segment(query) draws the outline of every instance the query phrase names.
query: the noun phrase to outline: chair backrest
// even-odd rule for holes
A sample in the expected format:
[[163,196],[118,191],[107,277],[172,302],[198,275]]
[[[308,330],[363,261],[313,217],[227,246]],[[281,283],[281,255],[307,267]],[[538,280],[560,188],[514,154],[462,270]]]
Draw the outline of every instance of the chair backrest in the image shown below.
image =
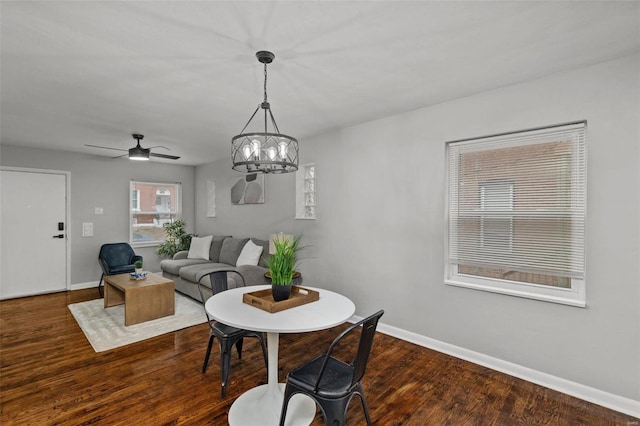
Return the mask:
[[228,282],[226,278],[227,277],[219,277],[223,279],[216,279],[216,274],[223,274],[226,276],[227,271],[221,271],[217,272],[213,272],[208,274],[209,275],[210,287],[213,295],[217,294],[224,291],[228,290]]
[[360,381],[364,375],[370,354],[377,325],[380,318],[385,312],[381,310],[359,322],[362,326],[361,334],[357,351],[356,356],[353,362],[354,370],[354,376],[352,382],[352,384]]
[[133,248],[126,242],[119,243],[111,243],[102,245],[99,254],[99,259],[103,261],[111,267],[118,266],[128,265],[132,263],[132,260],[135,255]]
[[[204,277],[208,276],[210,284],[209,287],[213,295],[217,294],[228,289],[227,273],[232,272],[237,274],[241,279],[244,287],[244,279],[240,273],[232,269],[222,269],[210,272],[209,272],[202,275],[198,280],[198,284],[197,286],[203,306],[206,302],[206,300],[201,287],[206,285],[203,281]],[[211,319],[205,307],[205,313],[211,326]]]
[[375,333],[379,319],[384,314],[384,310],[380,310],[374,314],[359,321],[353,324],[334,339],[329,348],[322,366],[321,367],[315,386],[316,392],[321,381],[328,359],[334,348],[340,341],[344,337],[357,328],[361,326],[361,333],[359,341],[358,348],[353,361],[351,364],[354,368],[354,372],[351,385],[360,381],[364,375],[371,350]]

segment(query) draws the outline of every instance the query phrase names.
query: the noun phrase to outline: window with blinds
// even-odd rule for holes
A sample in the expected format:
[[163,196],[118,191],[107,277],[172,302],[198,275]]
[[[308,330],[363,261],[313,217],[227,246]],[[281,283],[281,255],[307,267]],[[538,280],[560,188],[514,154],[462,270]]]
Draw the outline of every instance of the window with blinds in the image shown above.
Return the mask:
[[567,124],[459,141],[447,142],[447,236],[445,282],[448,284],[585,307],[585,224],[586,202],[586,121]]
[[131,180],[130,185],[130,242],[133,247],[140,247],[157,245],[165,241],[166,235],[163,225],[181,218],[182,203],[181,198],[181,183],[142,182]]

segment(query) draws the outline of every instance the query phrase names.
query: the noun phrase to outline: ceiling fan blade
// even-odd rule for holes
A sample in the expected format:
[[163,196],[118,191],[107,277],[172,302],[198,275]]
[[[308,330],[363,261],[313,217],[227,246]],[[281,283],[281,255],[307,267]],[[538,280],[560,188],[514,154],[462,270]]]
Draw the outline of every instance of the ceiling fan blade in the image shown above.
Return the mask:
[[106,149],[122,151],[129,151],[125,149],[112,148],[112,147],[99,146],[86,144],[85,145],[85,146],[90,147],[92,147]]
[[168,159],[176,160],[180,158],[179,156],[176,156],[161,154],[151,152],[149,155],[155,157],[163,158]]
[[123,154],[115,157],[111,157],[111,159],[115,159],[125,157],[129,155],[128,152],[127,154]]
[[170,150],[169,148],[162,146],[153,146],[148,148],[149,149],[158,148],[162,148],[166,150]]

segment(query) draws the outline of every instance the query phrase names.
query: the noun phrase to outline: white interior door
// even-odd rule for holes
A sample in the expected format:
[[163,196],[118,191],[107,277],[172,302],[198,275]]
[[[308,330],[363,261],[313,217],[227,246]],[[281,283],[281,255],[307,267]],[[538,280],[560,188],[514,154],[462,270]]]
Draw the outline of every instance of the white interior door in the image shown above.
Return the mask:
[[66,213],[67,174],[62,172],[2,170],[0,177],[1,204],[0,211],[1,268],[0,277],[0,299],[4,299],[67,290],[67,232]]

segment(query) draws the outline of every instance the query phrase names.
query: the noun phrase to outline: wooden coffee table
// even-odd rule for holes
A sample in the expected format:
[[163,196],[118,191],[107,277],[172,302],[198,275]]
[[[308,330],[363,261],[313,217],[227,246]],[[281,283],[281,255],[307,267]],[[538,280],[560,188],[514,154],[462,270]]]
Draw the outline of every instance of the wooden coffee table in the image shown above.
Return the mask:
[[174,314],[175,310],[174,282],[159,274],[149,273],[144,280],[133,280],[128,273],[104,277],[104,308],[122,304],[125,304],[125,326],[136,324]]

